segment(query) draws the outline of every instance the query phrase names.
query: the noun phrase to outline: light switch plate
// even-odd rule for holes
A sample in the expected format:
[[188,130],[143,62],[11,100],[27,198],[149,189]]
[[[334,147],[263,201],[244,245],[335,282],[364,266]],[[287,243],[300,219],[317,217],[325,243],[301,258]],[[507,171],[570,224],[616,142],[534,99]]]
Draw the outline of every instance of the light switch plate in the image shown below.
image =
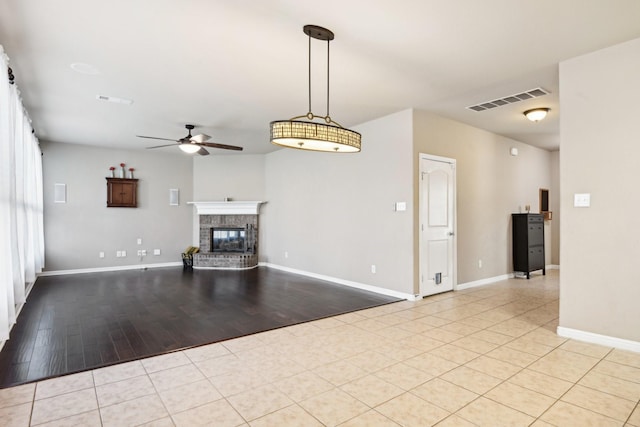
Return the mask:
[[406,211],[406,202],[397,202],[396,205],[396,211]]
[[577,193],[575,194],[574,195],[574,207],[590,207],[590,193]]

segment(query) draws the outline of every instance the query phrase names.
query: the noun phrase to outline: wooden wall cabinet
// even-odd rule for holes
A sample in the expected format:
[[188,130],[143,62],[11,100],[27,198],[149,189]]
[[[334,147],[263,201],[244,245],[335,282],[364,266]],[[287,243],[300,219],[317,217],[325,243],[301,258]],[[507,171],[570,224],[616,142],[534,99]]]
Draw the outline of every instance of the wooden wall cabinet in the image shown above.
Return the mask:
[[526,273],[527,280],[530,278],[530,272],[542,269],[543,275],[546,274],[545,261],[544,234],[544,222],[542,214],[512,214],[513,248],[513,259],[514,271]]
[[107,207],[137,207],[137,183],[138,179],[116,178],[106,178],[107,182]]

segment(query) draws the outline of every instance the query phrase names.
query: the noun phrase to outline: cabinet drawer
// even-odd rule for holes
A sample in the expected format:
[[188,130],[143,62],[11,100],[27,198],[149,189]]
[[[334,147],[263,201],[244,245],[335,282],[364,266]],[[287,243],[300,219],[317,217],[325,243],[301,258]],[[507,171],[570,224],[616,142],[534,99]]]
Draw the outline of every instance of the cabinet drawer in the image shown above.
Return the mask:
[[541,269],[545,267],[544,260],[544,246],[536,246],[534,247],[529,247],[528,251],[529,265],[529,270],[531,271]]
[[544,232],[543,227],[545,226],[542,223],[538,224],[528,224],[528,246],[540,245],[544,244]]
[[542,224],[543,222],[543,215],[541,214],[531,214],[527,216],[527,220],[528,224]]

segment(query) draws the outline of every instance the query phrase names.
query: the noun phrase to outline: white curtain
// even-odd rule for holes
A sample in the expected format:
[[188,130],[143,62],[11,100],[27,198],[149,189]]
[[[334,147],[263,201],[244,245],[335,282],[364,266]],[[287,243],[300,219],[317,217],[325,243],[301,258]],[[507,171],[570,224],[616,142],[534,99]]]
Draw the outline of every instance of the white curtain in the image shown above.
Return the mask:
[[11,326],[16,322],[16,308],[25,302],[27,286],[35,281],[37,273],[41,272],[44,265],[43,199],[42,186],[42,161],[38,140],[33,134],[28,116],[23,108],[19,93],[15,85],[10,84],[8,78],[8,58],[0,44],[0,342],[8,340]]

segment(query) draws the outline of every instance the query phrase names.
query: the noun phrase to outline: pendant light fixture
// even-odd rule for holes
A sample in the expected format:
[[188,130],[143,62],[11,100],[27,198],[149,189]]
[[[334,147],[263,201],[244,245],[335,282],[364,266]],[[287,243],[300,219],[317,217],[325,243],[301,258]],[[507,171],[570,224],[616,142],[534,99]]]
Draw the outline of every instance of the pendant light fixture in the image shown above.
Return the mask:
[[[304,25],[303,30],[309,38],[309,108],[307,114],[294,117],[288,120],[272,121],[270,125],[270,134],[272,143],[280,146],[305,150],[344,153],[360,152],[361,148],[361,135],[357,132],[344,128],[330,117],[329,110],[329,42],[334,39],[334,33],[325,28],[313,25]],[[326,116],[315,116],[311,110],[311,38],[327,42],[327,109]],[[313,122],[316,119],[324,121],[324,123]],[[308,121],[300,120],[306,118]]]

